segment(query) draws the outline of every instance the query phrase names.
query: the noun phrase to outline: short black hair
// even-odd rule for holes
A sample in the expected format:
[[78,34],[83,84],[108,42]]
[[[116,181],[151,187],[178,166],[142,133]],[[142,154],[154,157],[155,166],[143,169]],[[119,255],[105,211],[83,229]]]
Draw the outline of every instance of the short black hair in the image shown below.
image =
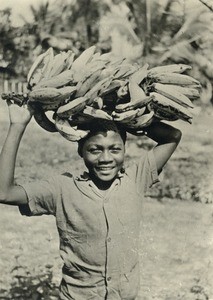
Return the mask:
[[113,131],[118,133],[123,141],[124,145],[126,143],[127,135],[126,130],[119,124],[115,122],[110,120],[100,119],[97,118],[88,123],[86,127],[88,128],[89,132],[87,136],[83,138],[78,141],[78,152],[81,157],[82,157],[82,152],[83,146],[86,140],[92,136],[93,136],[100,132],[104,132]]

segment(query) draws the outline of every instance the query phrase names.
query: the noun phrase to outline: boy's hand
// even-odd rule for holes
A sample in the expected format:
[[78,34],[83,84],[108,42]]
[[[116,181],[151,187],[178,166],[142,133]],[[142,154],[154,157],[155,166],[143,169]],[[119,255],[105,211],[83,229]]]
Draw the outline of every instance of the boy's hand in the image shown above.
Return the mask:
[[33,114],[33,110],[29,105],[25,104],[21,105],[23,106],[18,106],[18,105],[13,103],[13,101],[7,100],[8,107],[9,111],[10,124],[14,124],[25,125],[25,126],[29,123],[31,119]]

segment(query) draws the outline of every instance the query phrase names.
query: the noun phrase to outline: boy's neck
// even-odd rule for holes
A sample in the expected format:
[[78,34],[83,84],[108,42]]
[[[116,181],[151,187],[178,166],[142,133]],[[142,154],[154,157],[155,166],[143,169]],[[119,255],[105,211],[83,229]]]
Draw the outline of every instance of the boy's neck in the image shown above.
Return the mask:
[[90,178],[91,178],[93,182],[100,191],[107,191],[111,186],[114,180],[114,179],[110,181],[104,181],[100,180],[96,177],[90,174]]

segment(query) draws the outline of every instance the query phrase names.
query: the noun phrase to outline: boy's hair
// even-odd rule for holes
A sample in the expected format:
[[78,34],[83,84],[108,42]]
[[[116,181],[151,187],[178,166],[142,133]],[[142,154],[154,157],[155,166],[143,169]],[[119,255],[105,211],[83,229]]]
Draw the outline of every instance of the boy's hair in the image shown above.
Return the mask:
[[82,152],[83,146],[86,140],[92,136],[93,136],[100,132],[104,132],[113,131],[118,133],[125,144],[127,136],[126,131],[123,127],[116,123],[110,120],[100,119],[98,119],[96,118],[88,124],[89,132],[87,136],[83,138],[78,141],[78,152],[81,157],[82,157]]

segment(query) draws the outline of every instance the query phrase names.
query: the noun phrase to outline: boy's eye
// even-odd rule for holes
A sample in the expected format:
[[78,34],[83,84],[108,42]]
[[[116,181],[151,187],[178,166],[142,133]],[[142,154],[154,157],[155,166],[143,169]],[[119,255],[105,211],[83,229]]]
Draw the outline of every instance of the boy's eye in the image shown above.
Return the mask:
[[117,153],[121,151],[121,148],[117,147],[116,148],[112,148],[111,151],[113,153]]
[[93,154],[96,154],[101,153],[101,150],[96,148],[93,148],[89,149],[89,152]]

